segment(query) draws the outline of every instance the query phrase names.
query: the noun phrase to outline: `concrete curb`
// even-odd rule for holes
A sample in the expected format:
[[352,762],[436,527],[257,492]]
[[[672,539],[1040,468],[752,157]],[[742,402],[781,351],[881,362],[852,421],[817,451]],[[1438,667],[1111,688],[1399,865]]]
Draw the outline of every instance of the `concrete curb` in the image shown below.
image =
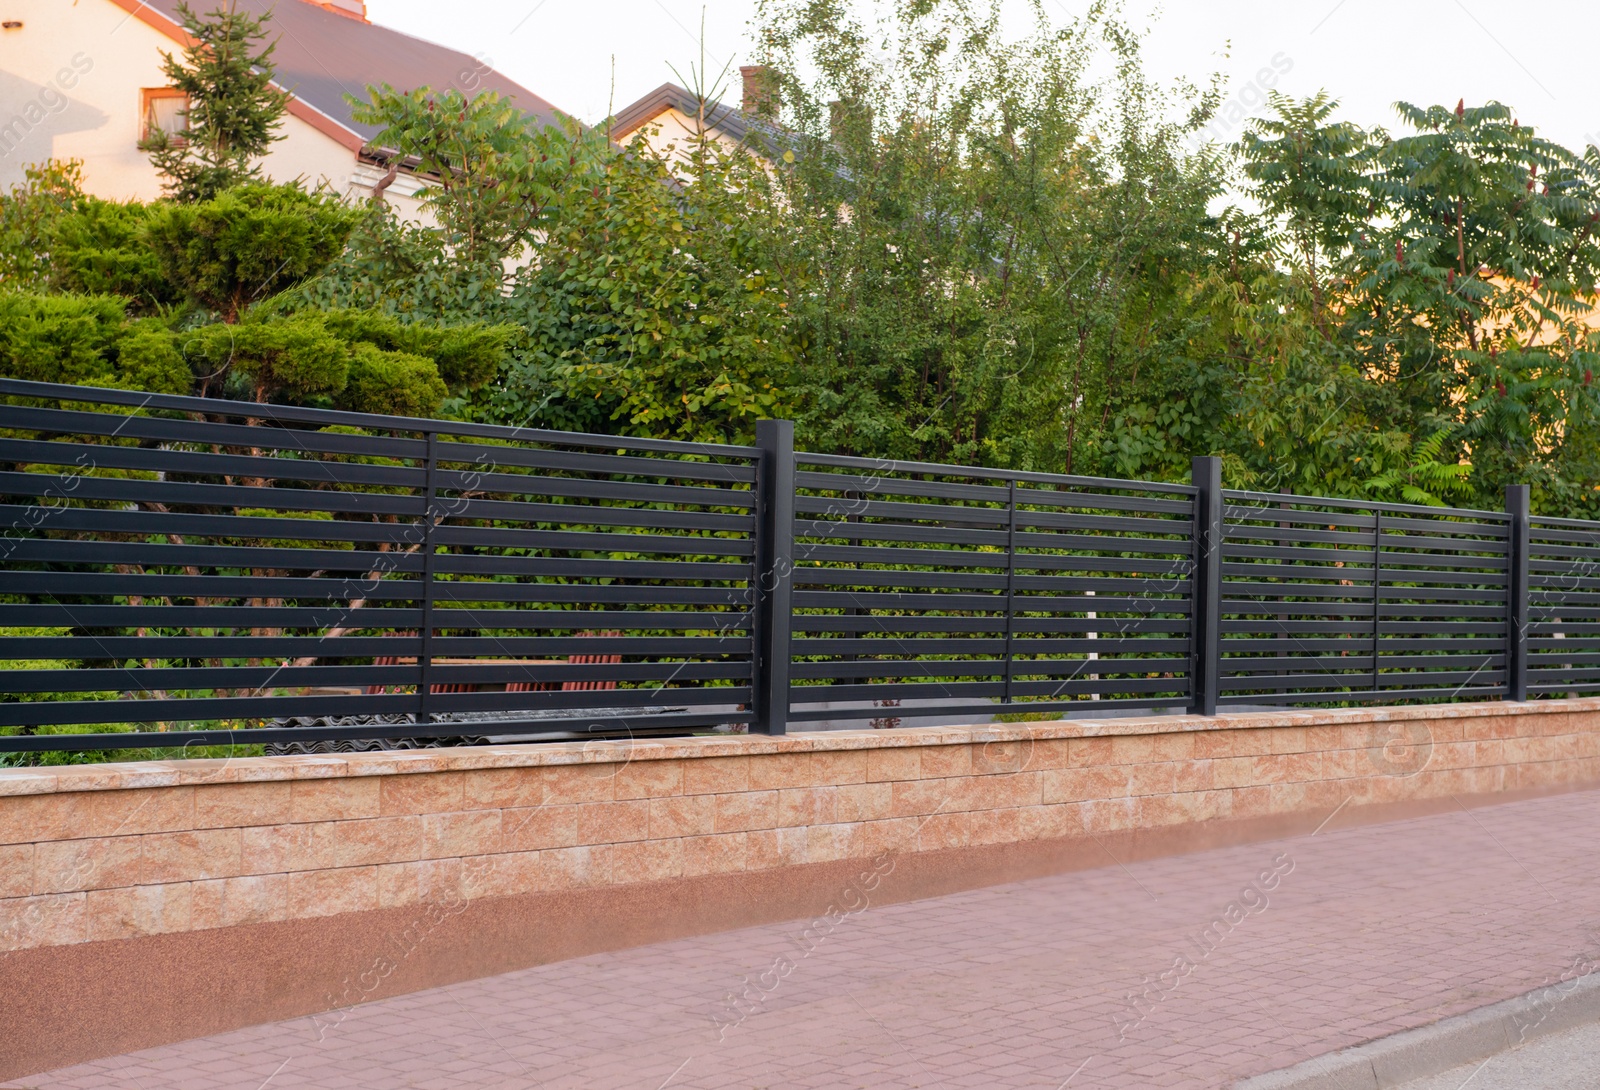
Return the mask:
[[1234,1082],[1232,1090],[1386,1090],[1505,1052],[1530,1041],[1600,1020],[1600,966],[1588,962],[1584,975],[1551,984],[1490,1006],[1308,1060],[1293,1066]]

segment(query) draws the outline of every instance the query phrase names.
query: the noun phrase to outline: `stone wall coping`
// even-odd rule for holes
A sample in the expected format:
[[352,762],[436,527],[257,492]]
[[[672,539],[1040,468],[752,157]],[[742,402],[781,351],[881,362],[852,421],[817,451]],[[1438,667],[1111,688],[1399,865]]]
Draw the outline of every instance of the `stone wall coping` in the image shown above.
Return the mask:
[[598,740],[320,755],[127,762],[0,769],[0,796],[9,796],[217,784],[413,774],[510,768],[854,750],[1255,729],[1600,711],[1600,697],[1522,702],[1488,702],[1336,709],[1292,709],[1218,714],[1214,717],[1183,715],[908,728],[796,732],[781,736],[741,734],[662,739]]

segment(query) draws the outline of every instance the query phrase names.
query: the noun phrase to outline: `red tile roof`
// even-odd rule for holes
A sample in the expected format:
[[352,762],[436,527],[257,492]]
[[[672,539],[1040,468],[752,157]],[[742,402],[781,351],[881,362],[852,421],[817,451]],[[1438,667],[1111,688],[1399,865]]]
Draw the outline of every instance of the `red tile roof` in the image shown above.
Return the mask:
[[[276,37],[277,82],[294,95],[290,112],[358,151],[379,129],[353,121],[345,94],[367,99],[366,86],[387,83],[403,91],[425,86],[441,91],[453,87],[469,94],[491,89],[514,101],[519,108],[547,124],[557,122],[566,113],[472,56],[340,13],[306,0],[235,0],[240,8],[258,15],[272,13],[267,32]],[[180,43],[186,40],[175,15],[179,0],[112,0],[127,11]],[[198,11],[209,10],[204,1],[190,5]]]

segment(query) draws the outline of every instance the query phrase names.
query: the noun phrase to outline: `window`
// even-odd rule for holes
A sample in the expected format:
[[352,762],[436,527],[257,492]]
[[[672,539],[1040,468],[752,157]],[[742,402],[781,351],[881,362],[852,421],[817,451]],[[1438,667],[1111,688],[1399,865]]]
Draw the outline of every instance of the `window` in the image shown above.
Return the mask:
[[140,134],[141,142],[148,141],[156,130],[163,132],[175,143],[183,143],[182,135],[187,129],[188,98],[184,93],[170,88],[142,89],[142,120]]

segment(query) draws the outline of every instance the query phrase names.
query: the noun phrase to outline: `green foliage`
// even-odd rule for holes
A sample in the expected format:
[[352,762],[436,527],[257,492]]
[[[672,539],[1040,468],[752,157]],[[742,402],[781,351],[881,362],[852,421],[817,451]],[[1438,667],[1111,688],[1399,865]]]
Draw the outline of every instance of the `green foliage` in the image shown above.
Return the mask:
[[[508,326],[461,320],[443,325],[369,311],[321,310],[292,290],[320,275],[367,213],[291,186],[246,185],[197,204],[114,204],[83,195],[74,163],[30,169],[27,182],[0,200],[8,284],[31,289],[4,296],[0,311],[16,319],[7,329],[9,374],[49,381],[315,404],[372,405],[382,412],[437,412],[450,391],[464,398],[496,376],[518,331]],[[372,364],[346,398],[353,352],[363,345],[406,358],[362,356]],[[142,313],[161,316],[128,322]]]
[[149,247],[147,231],[152,218],[152,208],[135,203],[119,203],[86,197],[81,206],[58,218],[49,239],[54,267],[53,288],[69,293],[118,295],[129,301],[129,308],[145,314],[163,311],[183,301],[182,289],[169,278],[157,254]]
[[300,403],[340,393],[346,386],[350,363],[350,346],[329,332],[316,316],[207,325],[183,335],[181,348],[207,391],[237,389],[251,401],[283,400]]
[[206,391],[226,393],[250,400],[332,405],[349,410],[422,417],[436,413],[449,392],[449,377],[466,390],[495,371],[502,359],[507,330],[479,325],[453,328],[406,324],[379,314],[337,311],[254,316],[235,324],[214,323],[179,336],[182,351]]
[[[432,356],[454,394],[480,384],[490,360],[505,362],[498,381],[462,404],[460,409],[500,422],[715,440],[749,438],[754,420],[772,413],[794,357],[789,318],[789,286],[768,262],[784,226],[760,162],[705,135],[659,156],[641,138],[618,150],[599,132],[535,127],[493,95],[464,102],[456,94],[399,93],[380,87],[362,116],[386,127],[377,142],[416,159],[441,182],[426,198],[443,229],[431,232],[403,224],[386,208],[374,208],[352,234],[347,253],[321,276],[294,292],[295,303],[366,312],[358,326],[330,317],[332,326],[378,347]],[[539,257],[506,274],[506,262],[536,243]],[[442,326],[443,338],[418,335],[417,319]],[[398,319],[378,328],[378,312]]]
[[[1100,4],[1066,27],[1055,27],[1040,3],[1027,6],[1032,22],[1018,38],[1006,37],[1000,3],[981,0],[859,6],[840,0],[763,0],[757,11],[768,66],[780,76],[778,183],[792,215],[784,226],[793,240],[780,265],[793,280],[802,442],[844,452],[1077,472],[1102,466],[1111,416],[1153,384],[1178,383],[1184,374],[1185,288],[1214,258],[1220,240],[1205,210],[1221,183],[1212,163],[1183,155],[1180,138],[1201,121],[1215,94],[1194,92],[1199,109],[1180,124],[1160,120],[1175,104],[1143,79],[1136,36]],[[1098,86],[1089,70],[1103,61],[1115,67],[1116,79]]]
[[317,274],[339,255],[361,214],[330,195],[309,194],[293,185],[277,186],[254,184],[229,190],[197,203],[159,205],[148,223],[147,237],[166,277],[204,307],[219,314],[225,322],[236,322],[246,307],[284,291]]
[[0,198],[0,284],[10,288],[45,288],[50,282],[52,248],[49,241],[58,219],[80,207],[85,198],[82,188],[82,161],[51,161],[24,167],[24,181]]
[[[309,540],[305,538],[241,538],[220,538],[222,544],[274,549],[309,548],[353,551],[355,545],[348,541]],[[240,518],[294,519],[318,522],[333,522],[332,512],[314,511],[280,510],[273,508],[238,508],[235,513]]]
[[493,321],[504,312],[505,269],[501,262],[466,263],[454,254],[439,231],[402,220],[391,208],[376,204],[369,207],[349,237],[345,252],[314,278],[299,286],[282,299],[283,306],[324,310],[343,309],[380,311],[412,323],[439,320],[452,322]]
[[578,129],[537,128],[532,119],[494,91],[469,96],[456,89],[398,91],[387,84],[369,89],[370,99],[364,102],[348,95],[355,121],[382,127],[372,142],[391,156],[416,161],[415,171],[438,182],[423,193],[424,203],[438,221],[441,239],[464,264],[476,267],[514,257],[531,243],[545,210],[565,178],[580,166],[579,152],[598,146],[595,141],[577,138]]
[[383,350],[370,343],[359,343],[353,349],[348,383],[340,398],[341,407],[363,412],[419,417],[433,415],[448,392],[433,360],[410,353]]
[[[743,441],[761,416],[792,416],[811,450],[1183,480],[1193,454],[1221,453],[1231,486],[1496,506],[1505,482],[1531,481],[1541,511],[1600,514],[1600,397],[1594,390],[1597,345],[1585,322],[1600,274],[1600,167],[1541,138],[1501,106],[1400,108],[1403,134],[1345,122],[1327,93],[1299,101],[1278,96],[1235,146],[1190,149],[1219,98],[1216,86],[1159,91],[1141,74],[1138,37],[1106,2],[1064,26],[1033,2],[1031,26],[1002,20],[1000,0],[851,4],[841,0],[761,0],[757,22],[771,93],[739,149],[704,127],[660,154],[641,138],[618,150],[597,130],[539,128],[497,96],[372,88],[360,116],[383,129],[376,145],[436,182],[425,195],[438,230],[406,223],[380,202],[358,210],[251,186],[184,209],[90,208],[64,173],[38,175],[15,201],[15,223],[62,223],[63,259],[7,241],[1,260],[41,290],[101,288],[130,300],[130,313],[168,316],[202,392],[652,436]],[[174,305],[178,296],[248,331],[225,338]],[[1217,207],[1232,178],[1252,211]]]
[[405,322],[392,316],[372,311],[333,310],[321,315],[328,330],[350,343],[366,343],[382,349],[426,357],[436,365],[438,374],[448,386],[459,391],[476,389],[494,378],[515,331],[510,327],[476,322],[450,326]]
[[184,394],[191,392],[193,376],[189,366],[178,349],[172,332],[155,319],[143,319],[131,323],[124,328],[118,341],[116,363],[119,385],[149,392]]
[[119,203],[91,197],[82,191],[81,161],[52,161],[25,168],[25,181],[0,198],[0,280],[13,289],[120,295],[134,313],[159,313],[181,300],[183,293],[168,282],[144,237],[150,208],[135,202]]
[[511,372],[491,408],[503,419],[526,418],[531,394],[546,382],[570,402],[590,405],[628,434],[722,441],[750,439],[755,420],[773,415],[794,357],[787,285],[769,262],[773,256],[774,198],[758,165],[742,151],[724,149],[710,139],[695,140],[682,156],[655,155],[641,138],[605,162],[591,185],[569,187],[549,218],[539,262],[519,276],[507,307],[530,331],[530,348]]
[[190,377],[170,333],[158,323],[147,320],[128,324],[122,300],[109,296],[53,296],[0,291],[0,374],[29,380],[177,393],[188,393]]
[[1330,120],[1336,103],[1321,95],[1300,103],[1275,96],[1273,118],[1257,123],[1239,147],[1252,192],[1268,213],[1263,235],[1280,239],[1280,283],[1259,301],[1315,328],[1292,352],[1294,367],[1354,371],[1357,381],[1340,405],[1366,405],[1339,428],[1363,466],[1363,490],[1497,507],[1505,483],[1534,482],[1541,508],[1562,495],[1561,512],[1594,481],[1590,436],[1600,415],[1600,399],[1591,385],[1597,344],[1583,317],[1593,309],[1600,266],[1600,167],[1521,126],[1504,105],[1417,108],[1401,102],[1396,110],[1415,133],[1397,137]]
[[169,134],[154,127],[143,145],[157,171],[165,177],[167,193],[180,202],[208,201],[229,188],[259,179],[256,162],[276,139],[290,95],[274,86],[273,43],[265,44],[265,23],[271,19],[270,11],[257,17],[228,3],[201,17],[180,1],[176,14],[190,41],[181,60],[163,52],[163,71],[171,87],[188,96],[185,131]]
[[1381,473],[1367,482],[1367,488],[1380,497],[1415,505],[1442,506],[1467,498],[1471,491],[1470,476],[1472,469],[1471,465],[1440,461],[1441,453],[1453,429],[1446,427],[1438,430],[1415,445],[1406,458],[1408,465]]

